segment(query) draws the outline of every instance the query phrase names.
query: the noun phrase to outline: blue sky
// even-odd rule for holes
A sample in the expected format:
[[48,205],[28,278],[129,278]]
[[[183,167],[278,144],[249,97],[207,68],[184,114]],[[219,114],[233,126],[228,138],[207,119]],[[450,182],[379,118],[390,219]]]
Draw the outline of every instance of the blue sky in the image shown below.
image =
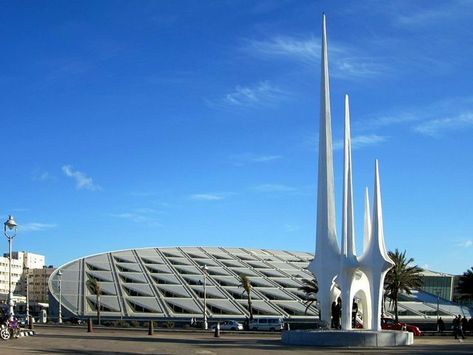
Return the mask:
[[364,187],[373,188],[374,160],[379,158],[386,242],[388,249],[406,249],[419,265],[443,272],[461,273],[473,265],[473,184],[473,82],[473,49],[473,1],[339,1],[162,1],[0,1],[1,74],[0,79],[0,114],[3,130],[1,145],[3,153],[1,215],[13,214],[20,226],[13,248],[44,254],[49,264],[59,265],[76,258],[105,251],[149,246],[236,246],[313,252],[315,247],[316,168],[319,109],[321,13],[325,11],[327,18],[332,105],[338,226],[341,222],[343,97],[348,92],[351,106],[357,248],[361,251]]

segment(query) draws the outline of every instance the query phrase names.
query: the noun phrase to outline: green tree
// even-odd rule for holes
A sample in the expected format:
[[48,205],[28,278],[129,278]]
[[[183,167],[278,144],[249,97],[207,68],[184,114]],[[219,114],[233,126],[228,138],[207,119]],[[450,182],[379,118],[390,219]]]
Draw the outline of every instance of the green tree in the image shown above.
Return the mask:
[[461,275],[458,281],[457,291],[462,294],[461,295],[461,299],[473,299],[473,267],[472,267],[465,272],[464,272],[462,276]]
[[250,280],[248,276],[243,274],[239,274],[240,279],[240,283],[239,287],[241,287],[244,289],[243,293],[247,292],[246,293],[247,295],[248,307],[250,316],[250,320],[253,320],[253,312],[252,307],[251,292],[253,287]]
[[86,284],[90,292],[96,295],[96,305],[97,319],[97,323],[99,326],[101,322],[100,319],[100,307],[101,309],[100,302],[100,298],[101,290],[100,283],[94,278],[90,278],[92,279],[87,280]]
[[412,265],[415,259],[406,257],[406,251],[401,253],[397,248],[394,252],[390,251],[388,253],[389,256],[394,263],[394,265],[388,272],[385,278],[384,286],[386,291],[385,296],[389,298],[394,305],[395,320],[398,321],[398,303],[399,293],[404,292],[410,294],[413,289],[418,289],[422,286],[421,269],[416,265]]
[[306,315],[309,308],[313,303],[317,301],[316,295],[318,292],[318,284],[316,279],[315,278],[310,280],[304,279],[303,281],[303,285],[298,288],[300,291],[304,292],[305,296],[305,300],[304,303],[306,307],[305,312]]

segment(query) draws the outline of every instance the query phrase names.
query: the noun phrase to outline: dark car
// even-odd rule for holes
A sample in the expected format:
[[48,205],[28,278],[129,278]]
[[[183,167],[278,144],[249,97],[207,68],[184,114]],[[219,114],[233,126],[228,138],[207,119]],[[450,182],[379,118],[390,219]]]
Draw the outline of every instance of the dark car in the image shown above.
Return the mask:
[[77,317],[70,317],[72,318],[68,318],[63,321],[73,324],[80,325],[82,324],[82,319],[81,319]]
[[411,332],[416,336],[420,336],[422,333],[418,327],[404,323],[400,322],[396,322],[394,319],[390,318],[382,318],[381,321],[381,326],[383,330],[405,330]]

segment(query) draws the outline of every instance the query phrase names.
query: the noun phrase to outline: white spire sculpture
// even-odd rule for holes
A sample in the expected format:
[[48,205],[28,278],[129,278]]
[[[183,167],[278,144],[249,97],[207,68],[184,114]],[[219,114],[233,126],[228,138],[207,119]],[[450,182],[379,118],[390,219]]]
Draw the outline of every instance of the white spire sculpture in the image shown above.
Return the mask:
[[330,320],[332,293],[334,286],[334,280],[339,272],[340,253],[336,233],[335,206],[332,139],[331,126],[330,99],[328,65],[328,61],[325,16],[323,14],[322,25],[322,49],[321,84],[319,147],[318,174],[317,216],[316,239],[316,257],[309,267],[317,276],[319,290],[318,295],[318,299],[320,306],[321,319],[329,322]]
[[330,324],[331,314],[331,304],[339,293],[343,301],[341,325],[342,329],[352,329],[352,305],[355,294],[359,298],[363,315],[364,329],[381,330],[380,323],[384,277],[393,264],[389,258],[384,243],[384,239],[378,162],[376,160],[373,212],[373,218],[371,224],[369,213],[368,189],[365,194],[364,253],[359,259],[356,255],[354,228],[354,209],[353,196],[349,101],[348,94],[345,98],[345,123],[342,234],[341,250],[338,246],[336,231],[333,164],[328,63],[326,26],[325,14],[322,19],[321,101],[319,143],[316,248],[316,255],[309,268],[317,278],[319,289],[318,295],[320,319]]

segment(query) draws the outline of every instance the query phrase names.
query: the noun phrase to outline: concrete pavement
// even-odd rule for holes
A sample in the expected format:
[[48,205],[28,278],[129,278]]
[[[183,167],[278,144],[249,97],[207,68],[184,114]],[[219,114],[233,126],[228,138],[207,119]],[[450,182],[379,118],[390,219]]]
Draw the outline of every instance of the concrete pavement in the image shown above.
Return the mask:
[[93,333],[87,333],[84,327],[36,327],[36,336],[4,341],[0,341],[0,352],[7,354],[90,354],[94,355],[105,354],[199,354],[206,355],[219,354],[224,355],[229,354],[302,354],[376,354],[380,353],[401,355],[414,354],[424,354],[428,355],[443,354],[473,354],[473,338],[468,338],[462,342],[456,340],[452,337],[424,337],[416,338],[414,346],[393,348],[373,349],[366,349],[293,347],[283,345],[280,340],[280,334],[222,333],[221,338],[215,338],[211,332],[188,332],[184,331],[164,332],[157,330],[153,336],[147,335],[147,330],[114,330],[105,328],[95,329]]

